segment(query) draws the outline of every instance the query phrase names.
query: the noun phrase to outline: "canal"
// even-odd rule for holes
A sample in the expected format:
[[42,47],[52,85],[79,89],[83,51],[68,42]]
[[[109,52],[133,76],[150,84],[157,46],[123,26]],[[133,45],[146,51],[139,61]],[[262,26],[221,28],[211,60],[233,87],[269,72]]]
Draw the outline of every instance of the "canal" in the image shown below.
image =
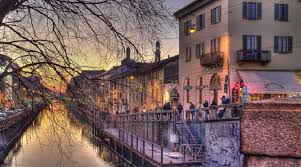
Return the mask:
[[115,166],[110,160],[110,155],[108,155],[106,149],[94,140],[90,132],[91,128],[87,125],[82,123],[75,119],[65,107],[60,103],[53,103],[50,107],[45,109],[25,132],[16,144],[15,148],[10,152],[5,161],[0,167],[57,167],[108,167]]

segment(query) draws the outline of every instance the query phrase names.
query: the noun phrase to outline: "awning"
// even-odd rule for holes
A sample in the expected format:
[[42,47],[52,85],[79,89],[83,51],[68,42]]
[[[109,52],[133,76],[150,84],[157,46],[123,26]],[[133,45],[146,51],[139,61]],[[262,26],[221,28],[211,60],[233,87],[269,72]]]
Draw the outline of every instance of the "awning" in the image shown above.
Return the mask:
[[301,86],[298,81],[296,74],[294,72],[272,71],[239,71],[239,74],[244,83],[248,88],[249,93],[272,94],[292,94],[301,92]]

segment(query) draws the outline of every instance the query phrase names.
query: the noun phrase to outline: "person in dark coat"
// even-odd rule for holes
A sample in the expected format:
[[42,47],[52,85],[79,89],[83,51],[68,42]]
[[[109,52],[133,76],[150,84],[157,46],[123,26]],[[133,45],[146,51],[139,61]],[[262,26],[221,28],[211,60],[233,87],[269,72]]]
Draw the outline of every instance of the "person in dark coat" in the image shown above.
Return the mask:
[[205,116],[206,121],[208,119],[209,111],[209,107],[208,109],[209,105],[209,103],[206,99],[205,102],[203,104]]
[[181,117],[182,117],[183,107],[181,103],[179,103],[177,107],[177,110],[180,116]]
[[194,120],[195,114],[195,106],[191,101],[190,104],[189,108],[191,113],[192,119],[193,120]]

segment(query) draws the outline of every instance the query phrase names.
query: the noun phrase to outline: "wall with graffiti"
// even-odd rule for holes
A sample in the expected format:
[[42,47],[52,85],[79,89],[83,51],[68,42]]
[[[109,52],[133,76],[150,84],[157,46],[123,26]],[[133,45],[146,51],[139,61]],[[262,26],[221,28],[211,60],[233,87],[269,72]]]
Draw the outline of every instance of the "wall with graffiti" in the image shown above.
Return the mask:
[[221,167],[225,166],[234,167],[243,167],[243,156],[240,152],[240,126],[239,121],[230,121],[228,122],[217,122],[203,123],[202,126],[204,126],[205,132],[204,134],[202,131],[204,142],[206,149],[205,162],[206,166],[215,167]]

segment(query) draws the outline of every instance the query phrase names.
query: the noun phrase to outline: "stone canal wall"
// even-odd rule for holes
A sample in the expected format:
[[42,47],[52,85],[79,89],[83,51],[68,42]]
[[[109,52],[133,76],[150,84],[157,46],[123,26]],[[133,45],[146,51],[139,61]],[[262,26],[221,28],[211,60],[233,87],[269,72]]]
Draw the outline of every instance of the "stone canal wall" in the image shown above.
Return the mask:
[[205,156],[205,164],[214,167],[243,167],[243,156],[240,152],[240,125],[239,121],[224,121],[222,122],[215,122],[201,123],[199,128],[201,139],[204,144],[206,149]]
[[12,126],[8,129],[0,132],[0,165],[5,159],[5,158],[10,151],[15,145],[15,144],[23,133],[27,128],[33,121],[36,118],[40,111],[41,111],[48,105],[45,103],[40,103],[35,106],[34,112],[32,112],[29,114],[23,119],[19,121],[19,122]]
[[255,103],[247,105],[242,116],[241,126],[242,128],[241,132],[242,152],[246,155],[245,162],[245,167],[300,167],[301,165],[301,98],[292,98],[291,99],[274,101],[267,101],[259,103]]

